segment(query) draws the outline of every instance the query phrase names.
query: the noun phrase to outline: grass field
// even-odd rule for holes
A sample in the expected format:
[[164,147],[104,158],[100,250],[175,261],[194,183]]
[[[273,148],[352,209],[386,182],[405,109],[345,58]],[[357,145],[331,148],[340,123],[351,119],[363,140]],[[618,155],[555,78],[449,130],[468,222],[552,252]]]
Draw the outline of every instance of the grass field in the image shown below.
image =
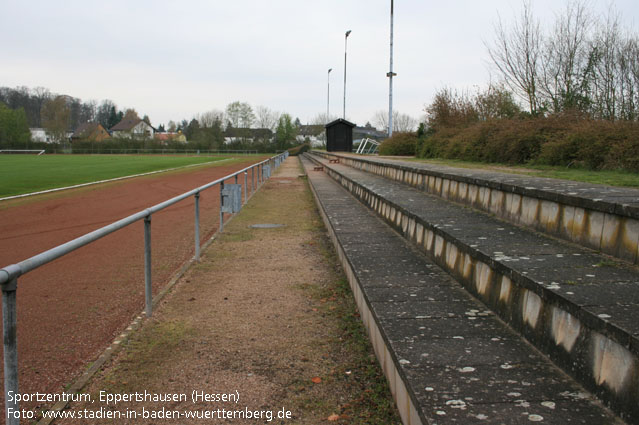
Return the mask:
[[445,165],[453,167],[483,169],[534,176],[577,181],[623,187],[639,187],[639,173],[617,170],[599,170],[595,171],[577,168],[569,168],[557,166],[534,165],[514,166],[454,160],[429,159],[409,158],[401,158],[412,161]]
[[213,157],[158,156],[114,155],[46,155],[41,156],[29,155],[1,155],[0,160],[0,198],[10,196],[108,179],[202,163],[217,161],[230,157],[217,156]]

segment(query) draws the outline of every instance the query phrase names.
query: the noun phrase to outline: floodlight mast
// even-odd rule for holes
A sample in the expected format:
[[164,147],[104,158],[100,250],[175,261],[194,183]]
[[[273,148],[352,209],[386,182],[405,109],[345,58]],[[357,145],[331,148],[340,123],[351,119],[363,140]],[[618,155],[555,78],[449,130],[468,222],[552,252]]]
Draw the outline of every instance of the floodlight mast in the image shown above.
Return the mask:
[[394,6],[394,2],[395,1],[391,0],[390,27],[390,70],[387,74],[387,77],[389,77],[389,107],[388,130],[388,137],[391,137],[393,132],[393,111],[392,109],[393,105],[392,98],[393,80],[393,76],[396,76],[397,74],[393,72],[393,24]]
[[330,73],[332,70],[332,68],[329,68],[327,74],[327,108],[326,121],[326,125],[329,121],[330,117],[329,113],[330,103]]
[[351,30],[347,30],[345,34],[345,49],[344,70],[344,87],[343,114],[343,119],[345,119],[345,115],[346,95],[346,76],[347,56],[347,39],[351,32]]

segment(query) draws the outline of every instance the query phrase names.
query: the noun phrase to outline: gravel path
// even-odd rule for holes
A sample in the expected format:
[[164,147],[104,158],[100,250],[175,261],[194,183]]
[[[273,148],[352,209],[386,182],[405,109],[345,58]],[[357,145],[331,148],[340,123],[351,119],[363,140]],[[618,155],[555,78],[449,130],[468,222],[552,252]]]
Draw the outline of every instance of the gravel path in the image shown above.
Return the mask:
[[[225,227],[224,232],[204,253],[202,261],[186,273],[157,311],[128,342],[116,357],[92,382],[86,390],[94,402],[72,403],[68,412],[112,412],[117,416],[134,411],[138,418],[92,419],[90,423],[121,423],[144,424],[170,423],[297,424],[342,423],[399,424],[390,396],[360,325],[350,294],[339,290],[337,282],[343,282],[343,276],[328,241],[305,180],[299,177],[301,171],[297,157],[290,157],[232,221]],[[101,391],[111,394],[140,393],[185,395],[187,400],[167,401],[133,401],[107,405],[100,397]],[[173,412],[215,415],[210,419],[143,418],[144,411],[151,414]],[[193,391],[209,394],[232,394],[239,401],[192,400]],[[250,224],[283,224],[278,228],[251,228]],[[86,418],[56,422],[67,424],[87,423]],[[242,419],[248,410],[262,419]],[[223,411],[236,418],[219,418]]]

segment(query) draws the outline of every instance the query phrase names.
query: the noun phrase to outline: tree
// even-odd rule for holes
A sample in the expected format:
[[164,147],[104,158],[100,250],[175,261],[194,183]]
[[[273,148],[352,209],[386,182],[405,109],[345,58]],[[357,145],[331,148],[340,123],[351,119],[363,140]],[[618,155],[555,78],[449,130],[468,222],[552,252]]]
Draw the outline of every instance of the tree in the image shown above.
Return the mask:
[[52,95],[49,90],[43,87],[37,87],[32,90],[32,96],[34,100],[34,109],[33,113],[34,117],[31,121],[34,127],[42,127],[41,117],[41,113],[44,103],[52,97]]
[[53,99],[48,100],[43,104],[42,119],[43,127],[53,140],[59,143],[64,143],[66,139],[66,135],[69,129],[70,119],[70,110],[65,96],[57,96]]
[[0,102],[0,146],[27,148],[30,140],[30,133],[26,114],[23,108],[21,108],[14,110],[9,108],[2,102]]
[[176,132],[177,128],[176,123],[173,121],[171,119],[168,123],[168,131],[172,133]]
[[477,119],[485,121],[491,119],[513,118],[517,116],[521,113],[521,109],[513,98],[512,94],[501,85],[495,85],[491,84],[485,91],[478,91],[474,99],[474,103]]
[[198,120],[194,118],[193,118],[185,129],[183,129],[183,132],[188,140],[191,140],[196,133],[200,130],[200,126]]
[[123,114],[120,110],[118,113],[114,104],[110,109],[109,113],[108,126],[107,128],[111,128],[119,123],[123,118]]
[[451,127],[466,126],[477,121],[479,118],[474,99],[466,92],[458,92],[448,88],[443,88],[437,92],[431,104],[426,107],[427,121],[429,127],[433,129],[437,129],[441,127]]
[[255,112],[256,118],[255,125],[259,128],[264,128],[269,129],[274,132],[278,124],[280,114],[278,112],[270,110],[268,107],[259,105],[255,108]]
[[112,128],[111,127],[116,124],[111,124],[111,112],[115,115],[116,111],[115,105],[112,101],[108,100],[104,100],[97,106],[96,111],[95,120],[99,123],[106,129]]
[[539,23],[533,16],[530,0],[525,0],[522,12],[511,28],[505,28],[500,18],[495,27],[495,45],[487,46],[490,58],[509,88],[526,102],[531,115],[536,115],[540,112],[539,89],[539,71],[542,52],[542,41]]
[[567,109],[573,109],[586,110],[589,106],[590,100],[588,96],[588,82],[592,75],[591,48],[589,37],[594,21],[583,0],[576,0],[568,3],[564,12],[557,17],[552,33],[545,40],[543,44],[543,55],[541,65],[540,91],[545,99],[544,103],[550,111],[557,113]]
[[275,137],[276,141],[275,146],[277,151],[284,151],[292,146],[297,134],[297,130],[293,123],[290,115],[284,112],[279,119]]
[[[409,132],[414,131],[417,125],[417,120],[406,114],[403,114],[396,110],[393,110],[393,130],[399,132]],[[388,111],[378,110],[371,120],[375,123],[376,128],[382,131],[388,131]]]
[[338,119],[338,117],[334,115],[331,115],[327,116],[326,113],[319,113],[321,114],[317,114],[311,121],[311,124],[316,125],[325,125],[333,121]]
[[226,113],[226,117],[230,122],[233,128],[251,128],[255,120],[255,116],[250,105],[248,103],[244,103],[237,101],[227,104]]
[[198,149],[218,149],[222,148],[224,141],[224,137],[222,133],[221,126],[222,123],[219,119],[210,123],[206,126],[200,125],[203,123],[199,123],[194,118],[189,125],[189,135],[187,136],[190,141],[195,143]]
[[127,119],[127,120],[131,119],[132,120],[139,119],[139,116],[136,110],[132,108],[127,108],[125,111],[123,119]]
[[204,128],[210,128],[216,125],[218,125],[224,122],[224,113],[221,111],[215,109],[210,111],[203,113],[196,117],[199,122],[200,126]]

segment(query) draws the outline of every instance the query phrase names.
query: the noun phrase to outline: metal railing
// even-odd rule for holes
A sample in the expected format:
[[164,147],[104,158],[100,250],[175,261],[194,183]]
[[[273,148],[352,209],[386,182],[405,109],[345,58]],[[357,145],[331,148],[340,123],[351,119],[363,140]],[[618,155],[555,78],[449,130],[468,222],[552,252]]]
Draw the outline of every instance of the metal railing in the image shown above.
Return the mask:
[[[249,198],[249,183],[251,196],[271,174],[271,168],[276,169],[286,158],[289,152],[285,152],[221,178],[141,211],[20,262],[0,269],[0,284],[2,288],[2,311],[4,363],[5,416],[7,425],[19,425],[19,416],[14,416],[11,412],[19,412],[19,406],[14,396],[11,402],[7,395],[11,392],[18,394],[17,322],[16,307],[16,291],[19,277],[37,268],[140,220],[144,220],[144,260],[145,282],[145,310],[147,317],[152,315],[151,256],[151,218],[153,214],[192,196],[195,198],[195,262],[200,260],[200,223],[199,202],[200,192],[220,184],[220,220],[219,231],[223,231],[225,199],[224,189],[225,181],[233,178],[237,185],[239,175],[244,175],[244,204]],[[251,174],[249,182],[249,170]]]
[[258,150],[222,150],[190,149],[155,148],[141,148],[119,149],[96,147],[94,148],[74,148],[71,150],[59,150],[53,149],[50,153],[89,154],[93,154],[97,155],[102,154],[108,155],[109,154],[159,154],[164,155],[173,154],[196,155],[238,154],[246,155],[259,154]]

